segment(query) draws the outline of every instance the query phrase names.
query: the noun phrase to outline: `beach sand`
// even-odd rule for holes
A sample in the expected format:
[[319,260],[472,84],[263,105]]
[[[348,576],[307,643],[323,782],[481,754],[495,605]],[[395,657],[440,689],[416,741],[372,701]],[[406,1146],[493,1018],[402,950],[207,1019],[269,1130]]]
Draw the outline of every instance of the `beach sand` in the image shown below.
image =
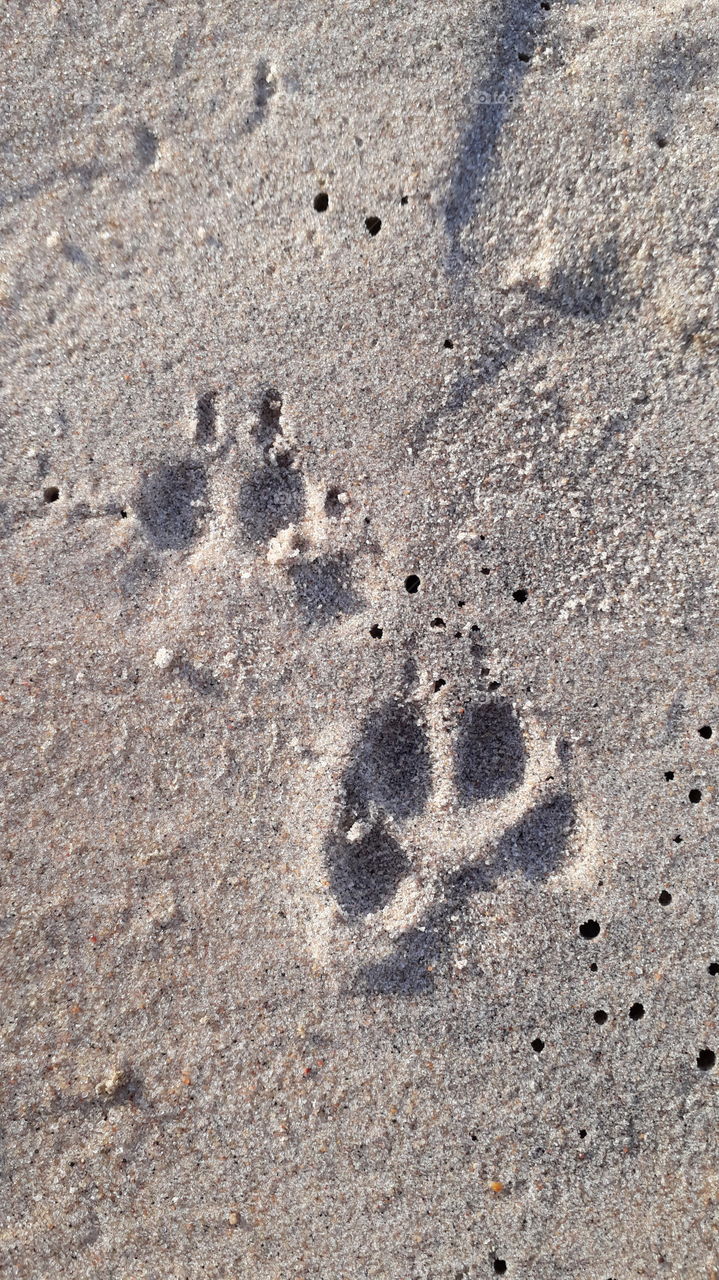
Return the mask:
[[3,824],[0,918],[3,1053],[0,1079],[3,1275],[31,1280],[445,1280],[505,1274],[518,1280],[715,1280],[719,1271],[716,1119],[719,968],[717,925],[717,561],[719,6],[610,0],[429,3],[36,3],[7,6],[2,168],[1,653]]

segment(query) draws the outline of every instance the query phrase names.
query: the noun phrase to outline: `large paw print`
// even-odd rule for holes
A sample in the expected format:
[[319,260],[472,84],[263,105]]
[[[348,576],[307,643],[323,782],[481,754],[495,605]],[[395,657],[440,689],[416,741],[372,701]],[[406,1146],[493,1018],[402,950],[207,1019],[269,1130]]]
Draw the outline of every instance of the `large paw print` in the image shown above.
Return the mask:
[[318,960],[374,991],[422,990],[430,986],[433,963],[449,945],[449,922],[471,894],[491,888],[514,873],[533,880],[543,880],[562,865],[575,819],[560,750],[529,719],[522,723],[508,700],[484,696],[458,708],[453,727],[445,699],[422,687],[413,695],[390,700],[369,716],[355,741],[345,743],[341,764],[317,762],[313,784],[316,796],[325,795],[323,810],[330,831],[323,838],[315,827],[309,911],[311,939]]

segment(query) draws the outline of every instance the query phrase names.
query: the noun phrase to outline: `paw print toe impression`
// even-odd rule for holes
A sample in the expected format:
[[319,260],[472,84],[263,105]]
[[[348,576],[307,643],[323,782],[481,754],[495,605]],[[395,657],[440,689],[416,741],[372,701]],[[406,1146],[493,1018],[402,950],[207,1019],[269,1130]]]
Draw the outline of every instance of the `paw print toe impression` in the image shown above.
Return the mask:
[[164,464],[144,481],[137,501],[137,513],[151,541],[158,550],[181,550],[189,547],[198,532],[207,488],[207,476],[205,466],[193,460],[183,460]]
[[426,729],[414,704],[390,701],[372,715],[365,727],[343,781],[344,809],[340,825],[345,830],[330,836],[325,849],[332,891],[339,905],[348,916],[355,917],[378,911],[392,901],[402,879],[411,871],[411,863],[399,842],[387,829],[388,822],[405,819],[422,812],[430,792],[431,768]]
[[372,802],[397,819],[421,812],[429,796],[431,784],[431,768],[426,729],[419,708],[412,703],[389,701],[368,723],[363,734],[357,760],[351,772],[350,787],[363,790],[365,803]]
[[509,702],[495,701],[478,704],[469,708],[461,720],[456,745],[456,781],[458,792],[466,804],[473,804],[483,800],[500,797],[521,784],[525,771],[525,750],[523,736],[518,719]]
[[402,879],[410,872],[411,865],[401,846],[381,824],[364,829],[365,824],[357,823],[346,834],[329,837],[326,850],[329,869],[331,890],[338,904],[348,917],[357,917],[381,910],[392,900]]

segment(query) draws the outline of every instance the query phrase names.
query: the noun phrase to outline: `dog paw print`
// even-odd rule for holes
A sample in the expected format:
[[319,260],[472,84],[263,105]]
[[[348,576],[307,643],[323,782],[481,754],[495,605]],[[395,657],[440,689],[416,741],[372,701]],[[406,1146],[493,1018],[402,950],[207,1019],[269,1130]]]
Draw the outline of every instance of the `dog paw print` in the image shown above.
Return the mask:
[[218,395],[212,391],[199,395],[189,416],[192,434],[186,444],[178,449],[148,458],[139,477],[98,510],[82,514],[118,516],[115,537],[108,553],[110,566],[116,571],[118,585],[123,595],[133,597],[162,582],[166,570],[175,569],[200,547],[213,514],[213,483],[217,465],[225,456],[230,445],[227,439],[218,440]]
[[534,721],[520,719],[509,700],[487,696],[452,709],[431,687],[390,700],[369,715],[356,739],[345,744],[340,765],[317,758],[313,788],[317,798],[324,792],[323,818],[328,835],[314,835],[309,912],[312,945],[320,962],[373,991],[425,990],[432,986],[431,971],[451,945],[452,920],[470,896],[518,873],[530,880],[545,880],[565,859],[575,819],[561,751]]
[[240,569],[245,580],[255,573],[266,573],[268,564],[284,573],[300,615],[308,626],[321,626],[357,611],[363,605],[352,584],[353,547],[347,545],[347,523],[342,520],[349,498],[342,490],[321,488],[305,479],[298,449],[284,418],[282,395],[269,387],[240,434],[227,424],[217,392],[205,392],[194,404],[192,440],[175,456],[155,457],[148,465],[132,497],[118,509],[122,517],[132,514],[137,520],[121,553],[123,590],[132,595],[180,561],[194,565],[209,562],[214,555],[225,558],[223,538],[228,534],[241,555],[249,552],[248,570]]

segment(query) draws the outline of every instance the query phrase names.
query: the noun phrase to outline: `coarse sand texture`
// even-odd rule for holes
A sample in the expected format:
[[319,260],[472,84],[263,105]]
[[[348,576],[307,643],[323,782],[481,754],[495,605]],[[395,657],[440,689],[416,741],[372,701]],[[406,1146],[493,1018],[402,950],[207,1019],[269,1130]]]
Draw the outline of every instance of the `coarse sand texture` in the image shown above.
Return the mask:
[[577,1280],[719,1280],[718,608],[719,520],[719,3],[639,0],[247,0],[7,0],[2,26],[0,465],[0,795],[0,1273],[9,1280]]

